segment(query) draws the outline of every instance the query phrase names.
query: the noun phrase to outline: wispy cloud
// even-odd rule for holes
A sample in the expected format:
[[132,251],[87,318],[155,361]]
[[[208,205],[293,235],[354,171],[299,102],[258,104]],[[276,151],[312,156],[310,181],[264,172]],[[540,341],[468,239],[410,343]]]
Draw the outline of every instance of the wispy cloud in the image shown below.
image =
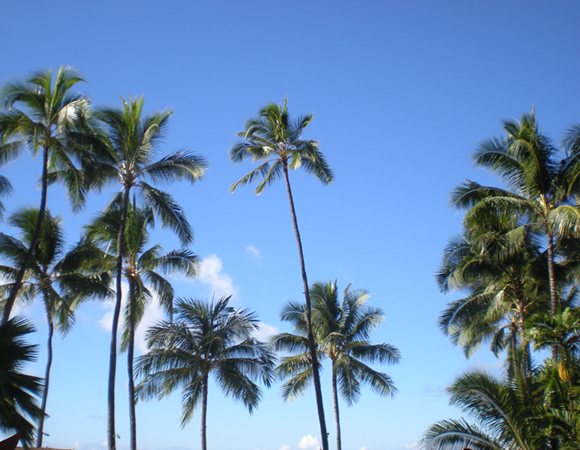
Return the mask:
[[238,288],[234,286],[232,278],[227,273],[223,272],[223,263],[217,255],[212,254],[202,259],[199,270],[199,281],[204,284],[209,286],[211,296],[218,298],[231,295],[235,298],[238,294]]
[[279,449],[282,450],[289,450],[290,448],[290,446],[288,445],[284,445],[284,446]]
[[418,443],[416,442],[412,444],[405,444],[405,448],[408,449],[414,449],[418,448]]
[[311,435],[307,435],[302,438],[298,445],[299,448],[303,450],[314,449],[312,450],[317,450],[320,448],[320,444],[317,437],[315,437]]
[[254,332],[253,335],[254,338],[262,342],[267,342],[271,336],[279,333],[279,329],[274,326],[268,325],[262,322],[258,323],[259,329]]
[[245,247],[246,253],[246,255],[250,256],[256,263],[256,264],[261,265],[262,263],[262,259],[261,252],[255,247],[251,245],[249,245]]

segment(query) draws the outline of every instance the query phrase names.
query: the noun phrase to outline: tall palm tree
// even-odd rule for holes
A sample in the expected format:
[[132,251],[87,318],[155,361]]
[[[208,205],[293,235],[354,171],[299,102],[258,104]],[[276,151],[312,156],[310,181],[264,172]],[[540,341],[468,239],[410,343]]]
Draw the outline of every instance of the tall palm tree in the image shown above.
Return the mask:
[[[164,275],[174,273],[181,273],[189,277],[197,275],[198,257],[188,249],[174,250],[165,254],[158,244],[147,249],[149,238],[149,228],[154,227],[154,215],[150,209],[140,209],[133,203],[128,211],[124,244],[123,263],[123,275],[128,284],[128,300],[125,313],[125,325],[120,350],[127,350],[128,360],[130,434],[131,448],[137,448],[134,370],[134,353],[135,331],[143,316],[147,305],[155,293],[161,305],[170,316],[173,309],[174,289]],[[116,242],[122,213],[119,204],[105,212],[87,227],[88,237],[110,248]],[[115,255],[111,255],[111,260],[115,260]]]
[[40,234],[46,208],[47,194],[50,172],[63,171],[68,174],[62,178],[67,188],[69,198],[74,209],[81,208],[86,196],[86,187],[81,170],[76,167],[78,148],[69,144],[67,134],[80,126],[88,112],[89,102],[85,95],[72,93],[73,86],[84,80],[73,69],[60,67],[53,84],[52,70],[40,72],[22,81],[7,82],[0,91],[0,102],[8,109],[0,113],[0,163],[5,163],[17,157],[27,146],[35,156],[40,152],[42,157],[41,192],[38,220],[27,256],[23,261],[3,311],[2,324],[7,321],[17,295]]
[[556,315],[558,308],[558,289],[556,281],[554,248],[557,231],[553,218],[558,212],[558,206],[567,204],[567,189],[562,165],[557,158],[558,152],[547,137],[539,131],[533,110],[531,114],[524,114],[520,121],[509,120],[503,121],[504,137],[484,140],[474,154],[474,165],[493,171],[505,184],[507,189],[482,186],[474,181],[467,181],[452,193],[451,204],[457,207],[469,209],[464,219],[468,226],[484,222],[489,216],[506,217],[515,216],[521,219],[518,227],[526,227],[545,237],[550,298],[552,315]]
[[[116,259],[116,301],[114,309],[111,339],[110,362],[108,389],[108,450],[115,450],[115,389],[118,324],[121,310],[123,265],[123,252],[130,195],[133,188],[137,189],[145,203],[160,218],[163,224],[173,229],[184,245],[193,240],[193,232],[183,210],[175,201],[171,195],[154,187],[147,182],[170,182],[183,179],[193,182],[201,178],[207,165],[204,159],[189,152],[180,151],[155,159],[159,152],[159,145],[163,139],[171,111],[159,112],[143,117],[143,98],[135,97],[128,100],[122,99],[122,108],[103,107],[96,111],[95,118],[103,124],[103,129],[94,128],[86,134],[84,144],[100,150],[95,152],[101,159],[93,162],[96,169],[92,171],[99,174],[100,180],[92,180],[103,184],[121,181],[121,191],[115,201],[119,201],[121,205],[121,217],[118,230]],[[106,148],[107,152],[101,150]]]
[[224,392],[242,402],[251,413],[261,399],[261,390],[255,382],[259,378],[266,386],[270,386],[273,375],[274,357],[265,344],[255,340],[251,335],[258,328],[256,315],[245,310],[236,310],[229,305],[230,296],[211,303],[191,299],[180,299],[175,307],[175,322],[161,322],[147,332],[149,352],[138,359],[136,371],[144,377],[137,389],[140,398],[165,397],[178,388],[182,388],[183,409],[181,425],[188,423],[197,407],[201,405],[201,450],[207,450],[206,424],[209,378],[212,374]]
[[43,413],[37,403],[36,397],[42,395],[43,387],[42,379],[22,373],[22,369],[25,364],[36,359],[36,345],[29,345],[22,339],[25,335],[35,331],[34,326],[22,317],[15,317],[0,326],[0,352],[2,356],[0,360],[0,431],[12,431],[16,430],[21,432],[21,439],[24,445],[30,446],[33,441],[35,428],[32,422],[36,422]]
[[[376,371],[366,364],[375,362],[391,364],[400,361],[400,350],[389,344],[371,344],[368,340],[372,331],[385,319],[381,308],[372,308],[366,304],[369,294],[364,290],[351,290],[349,285],[344,291],[343,300],[339,301],[336,282],[316,283],[310,288],[310,297],[312,301],[312,326],[318,353],[321,361],[326,358],[330,359],[332,366],[332,386],[334,410],[337,432],[337,449],[342,450],[338,397],[339,391],[350,407],[360,398],[360,384],[367,384],[379,395],[393,395],[396,391],[393,382],[387,374]],[[283,386],[282,390],[284,399],[291,399],[303,394],[313,377],[312,360],[308,351],[308,340],[306,336],[305,305],[297,302],[290,302],[282,309],[281,320],[290,322],[295,328],[295,334],[281,333],[272,338],[273,349],[299,354],[283,358],[277,369],[277,374],[283,378],[291,378]]]
[[[97,251],[85,242],[80,242],[64,255],[64,239],[61,219],[53,217],[47,209],[42,225],[40,236],[36,245],[21,288],[16,300],[31,301],[41,297],[46,316],[48,328],[47,354],[41,410],[38,426],[36,447],[42,447],[44,419],[46,410],[53,354],[53,338],[55,327],[64,335],[71,329],[74,323],[74,310],[81,300],[92,298],[103,298],[109,294],[109,278],[106,272],[96,271],[89,267],[88,262],[95,258]],[[39,213],[38,209],[28,208],[16,212],[9,218],[11,225],[21,230],[22,240],[0,233],[0,255],[13,265],[0,265],[0,273],[5,279],[12,281],[18,273],[19,268],[26,257],[33,237]],[[9,293],[13,283],[9,282],[0,286],[0,294]]]
[[306,321],[310,352],[313,366],[313,374],[323,450],[328,450],[328,442],[327,435],[314,338],[311,327],[311,302],[302,246],[289,177],[289,169],[295,170],[301,167],[308,173],[315,175],[324,184],[330,183],[334,177],[333,173],[323,156],[316,141],[301,139],[303,131],[313,118],[312,114],[291,121],[285,98],[284,106],[273,104],[264,107],[259,113],[258,117],[249,119],[245,125],[245,131],[236,134],[241,138],[229,151],[230,158],[235,164],[252,157],[252,161],[265,161],[258,167],[232,185],[231,189],[232,193],[238,186],[242,186],[261,178],[263,179],[254,190],[257,195],[261,194],[264,188],[280,178],[284,179],[288,197],[295,236],[297,242],[306,306]]

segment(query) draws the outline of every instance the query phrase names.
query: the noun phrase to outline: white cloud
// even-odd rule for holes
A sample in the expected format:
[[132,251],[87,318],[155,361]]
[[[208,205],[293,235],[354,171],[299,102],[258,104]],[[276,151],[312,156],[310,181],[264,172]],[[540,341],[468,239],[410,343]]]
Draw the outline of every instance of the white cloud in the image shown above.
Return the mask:
[[361,449],[359,450],[367,450],[367,448],[365,447],[361,447]]
[[259,329],[254,332],[252,337],[262,342],[268,342],[269,338],[274,335],[279,333],[279,329],[273,326],[260,322],[258,325]]
[[261,252],[255,247],[251,245],[245,246],[246,254],[249,256],[257,263],[255,264],[261,265],[262,261],[262,259]]
[[226,296],[237,296],[238,292],[238,288],[233,285],[233,280],[227,273],[223,272],[223,264],[217,255],[212,254],[202,259],[199,270],[199,280],[200,282],[209,286],[211,291],[211,296],[217,299]]
[[289,450],[290,448],[290,446],[289,445],[285,445],[279,450]]
[[165,312],[161,309],[156,295],[147,306],[141,321],[135,332],[135,338],[136,348],[142,353],[147,353],[147,347],[145,337],[147,330],[156,323],[165,318]]
[[418,443],[416,442],[412,444],[405,444],[405,448],[408,449],[413,449],[418,448]]
[[311,435],[308,435],[303,437],[298,445],[300,449],[306,450],[310,449],[317,450],[320,448],[320,444],[317,437],[315,437]]

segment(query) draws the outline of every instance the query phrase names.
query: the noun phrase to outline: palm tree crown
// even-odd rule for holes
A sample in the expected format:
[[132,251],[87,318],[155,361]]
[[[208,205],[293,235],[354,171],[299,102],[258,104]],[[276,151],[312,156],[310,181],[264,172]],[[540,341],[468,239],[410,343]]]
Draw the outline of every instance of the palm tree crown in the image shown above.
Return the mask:
[[256,194],[261,194],[264,188],[283,176],[284,172],[289,168],[293,170],[302,168],[308,173],[315,175],[322,183],[327,184],[334,180],[334,175],[321,152],[317,141],[301,139],[302,133],[312,119],[312,114],[292,120],[288,112],[286,98],[283,107],[272,103],[261,110],[258,117],[249,119],[245,125],[245,131],[236,134],[242,139],[230,149],[229,155],[232,162],[238,163],[249,157],[254,161],[266,161],[230,187],[232,192],[238,187],[253,182],[260,178],[264,179],[255,189]]

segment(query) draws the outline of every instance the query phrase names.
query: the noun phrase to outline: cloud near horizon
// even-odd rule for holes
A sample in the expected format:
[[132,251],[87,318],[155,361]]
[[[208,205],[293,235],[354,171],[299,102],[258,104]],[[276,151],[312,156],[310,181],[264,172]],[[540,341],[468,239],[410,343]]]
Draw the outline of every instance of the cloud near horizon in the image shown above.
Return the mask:
[[307,450],[311,449],[313,450],[317,450],[321,447],[317,437],[315,437],[311,435],[305,435],[301,440],[298,445],[299,448],[303,450]]

